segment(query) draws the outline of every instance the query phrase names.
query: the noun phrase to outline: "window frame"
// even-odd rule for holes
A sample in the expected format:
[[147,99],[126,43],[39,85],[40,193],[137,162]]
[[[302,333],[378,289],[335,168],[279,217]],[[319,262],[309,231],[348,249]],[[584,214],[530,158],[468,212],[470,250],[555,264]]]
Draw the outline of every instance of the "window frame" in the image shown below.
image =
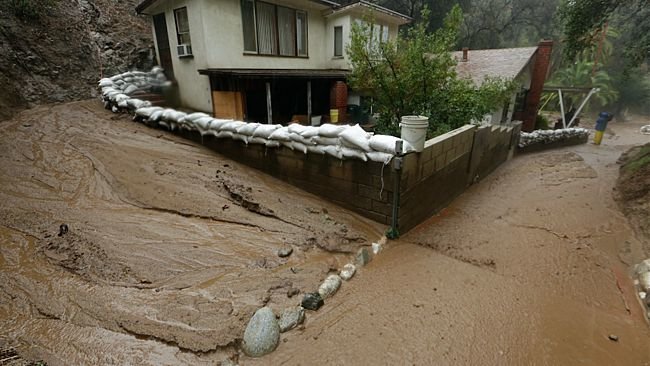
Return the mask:
[[[334,57],[337,58],[342,58],[343,56],[343,26],[334,26]],[[337,49],[337,30],[340,30],[340,42],[339,47],[340,45],[340,50]],[[337,51],[339,51],[338,55]]]
[[[242,26],[243,54],[253,56],[279,57],[290,58],[309,58],[309,46],[308,31],[309,33],[308,11],[278,4],[271,3],[266,1],[250,0],[240,0]],[[260,47],[259,26],[257,4],[260,3],[272,6],[274,10],[275,44],[275,53],[260,53]],[[280,26],[278,20],[278,10],[281,8],[288,9],[293,11],[293,35],[294,55],[282,55],[280,49],[280,32]],[[244,34],[245,25],[245,21],[243,5],[244,2],[250,2],[253,6],[253,13],[254,33],[256,50],[246,50],[245,33]],[[299,14],[304,21],[304,35],[301,29],[301,34],[304,38],[304,54],[299,51],[301,47],[300,42],[298,24]]]
[[[191,41],[191,31],[189,21],[189,17],[187,9],[187,6],[184,7],[173,9],[174,16],[176,33],[177,41],[177,45],[187,44],[191,46],[192,42]],[[187,32],[180,32],[179,27],[178,14],[180,11],[184,11],[187,24]],[[186,34],[190,42],[181,42],[181,36]]]

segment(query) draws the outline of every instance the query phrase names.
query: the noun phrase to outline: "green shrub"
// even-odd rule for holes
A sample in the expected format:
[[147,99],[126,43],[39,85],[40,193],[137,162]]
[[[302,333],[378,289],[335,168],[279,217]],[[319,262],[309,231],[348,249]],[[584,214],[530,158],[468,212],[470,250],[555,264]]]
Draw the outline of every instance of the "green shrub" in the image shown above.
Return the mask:
[[550,126],[550,122],[547,117],[541,114],[538,114],[536,118],[535,129],[536,130],[547,130],[551,128]]

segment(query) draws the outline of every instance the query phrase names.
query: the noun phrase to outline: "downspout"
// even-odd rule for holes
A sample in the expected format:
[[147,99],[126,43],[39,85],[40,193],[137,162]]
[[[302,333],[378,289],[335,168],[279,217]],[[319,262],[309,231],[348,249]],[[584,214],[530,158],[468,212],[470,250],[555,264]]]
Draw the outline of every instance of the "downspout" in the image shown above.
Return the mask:
[[392,160],[394,174],[393,191],[392,214],[391,225],[385,236],[389,239],[395,239],[400,236],[398,226],[400,198],[401,177],[403,158],[403,140],[398,140],[395,144],[395,156]]

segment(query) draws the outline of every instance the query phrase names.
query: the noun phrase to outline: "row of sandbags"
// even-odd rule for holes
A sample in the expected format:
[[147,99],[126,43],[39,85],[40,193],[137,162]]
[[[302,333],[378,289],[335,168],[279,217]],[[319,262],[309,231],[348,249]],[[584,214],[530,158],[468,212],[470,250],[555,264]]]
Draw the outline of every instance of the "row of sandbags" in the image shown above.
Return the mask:
[[586,138],[589,134],[589,130],[584,128],[566,128],[568,129],[546,130],[536,130],[529,133],[525,132],[521,132],[519,143],[520,148],[535,144],[545,144],[557,142],[573,138]]
[[139,108],[152,106],[150,102],[130,97],[134,92],[141,91],[147,93],[154,91],[159,91],[171,85],[164,73],[162,68],[158,67],[154,67],[150,72],[135,71],[131,71],[116,75],[109,78],[104,78],[99,81],[98,85],[102,93],[102,98],[105,108],[110,109],[114,112],[122,110],[128,110],[132,113]]
[[[359,159],[365,161],[373,161],[387,164],[395,154],[395,145],[399,138],[383,135],[374,135],[366,132],[359,126],[326,124],[319,126],[306,126],[295,123],[288,126],[244,122],[226,119],[219,119],[200,112],[188,114],[171,109],[150,106],[136,109],[134,119],[155,127],[162,127],[172,131],[183,129],[198,132],[203,136],[210,135],[219,138],[227,138],[241,141],[246,144],[261,144],[271,148],[285,147],[297,151],[331,156],[341,159]],[[404,140],[403,145],[403,152],[413,151],[412,147]]]

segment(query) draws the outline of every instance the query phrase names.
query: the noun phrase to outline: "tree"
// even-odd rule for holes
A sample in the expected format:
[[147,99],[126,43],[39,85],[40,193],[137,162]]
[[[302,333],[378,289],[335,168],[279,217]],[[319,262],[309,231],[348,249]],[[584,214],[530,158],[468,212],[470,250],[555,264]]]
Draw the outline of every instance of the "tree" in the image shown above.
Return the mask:
[[483,116],[502,105],[512,94],[514,83],[494,79],[485,81],[481,87],[475,87],[470,80],[459,79],[455,71],[455,60],[450,51],[456,42],[462,17],[461,7],[455,6],[446,17],[443,28],[433,32],[427,31],[429,10],[424,8],[421,15],[422,20],[406,31],[395,41],[381,42],[373,33],[372,21],[368,19],[353,26],[348,52],[352,66],[352,72],[348,80],[353,88],[371,92],[375,100],[376,109],[380,116],[377,127],[378,132],[399,135],[399,123],[401,116],[418,114],[429,116],[429,136],[433,136],[461,126],[473,120],[481,120]]

